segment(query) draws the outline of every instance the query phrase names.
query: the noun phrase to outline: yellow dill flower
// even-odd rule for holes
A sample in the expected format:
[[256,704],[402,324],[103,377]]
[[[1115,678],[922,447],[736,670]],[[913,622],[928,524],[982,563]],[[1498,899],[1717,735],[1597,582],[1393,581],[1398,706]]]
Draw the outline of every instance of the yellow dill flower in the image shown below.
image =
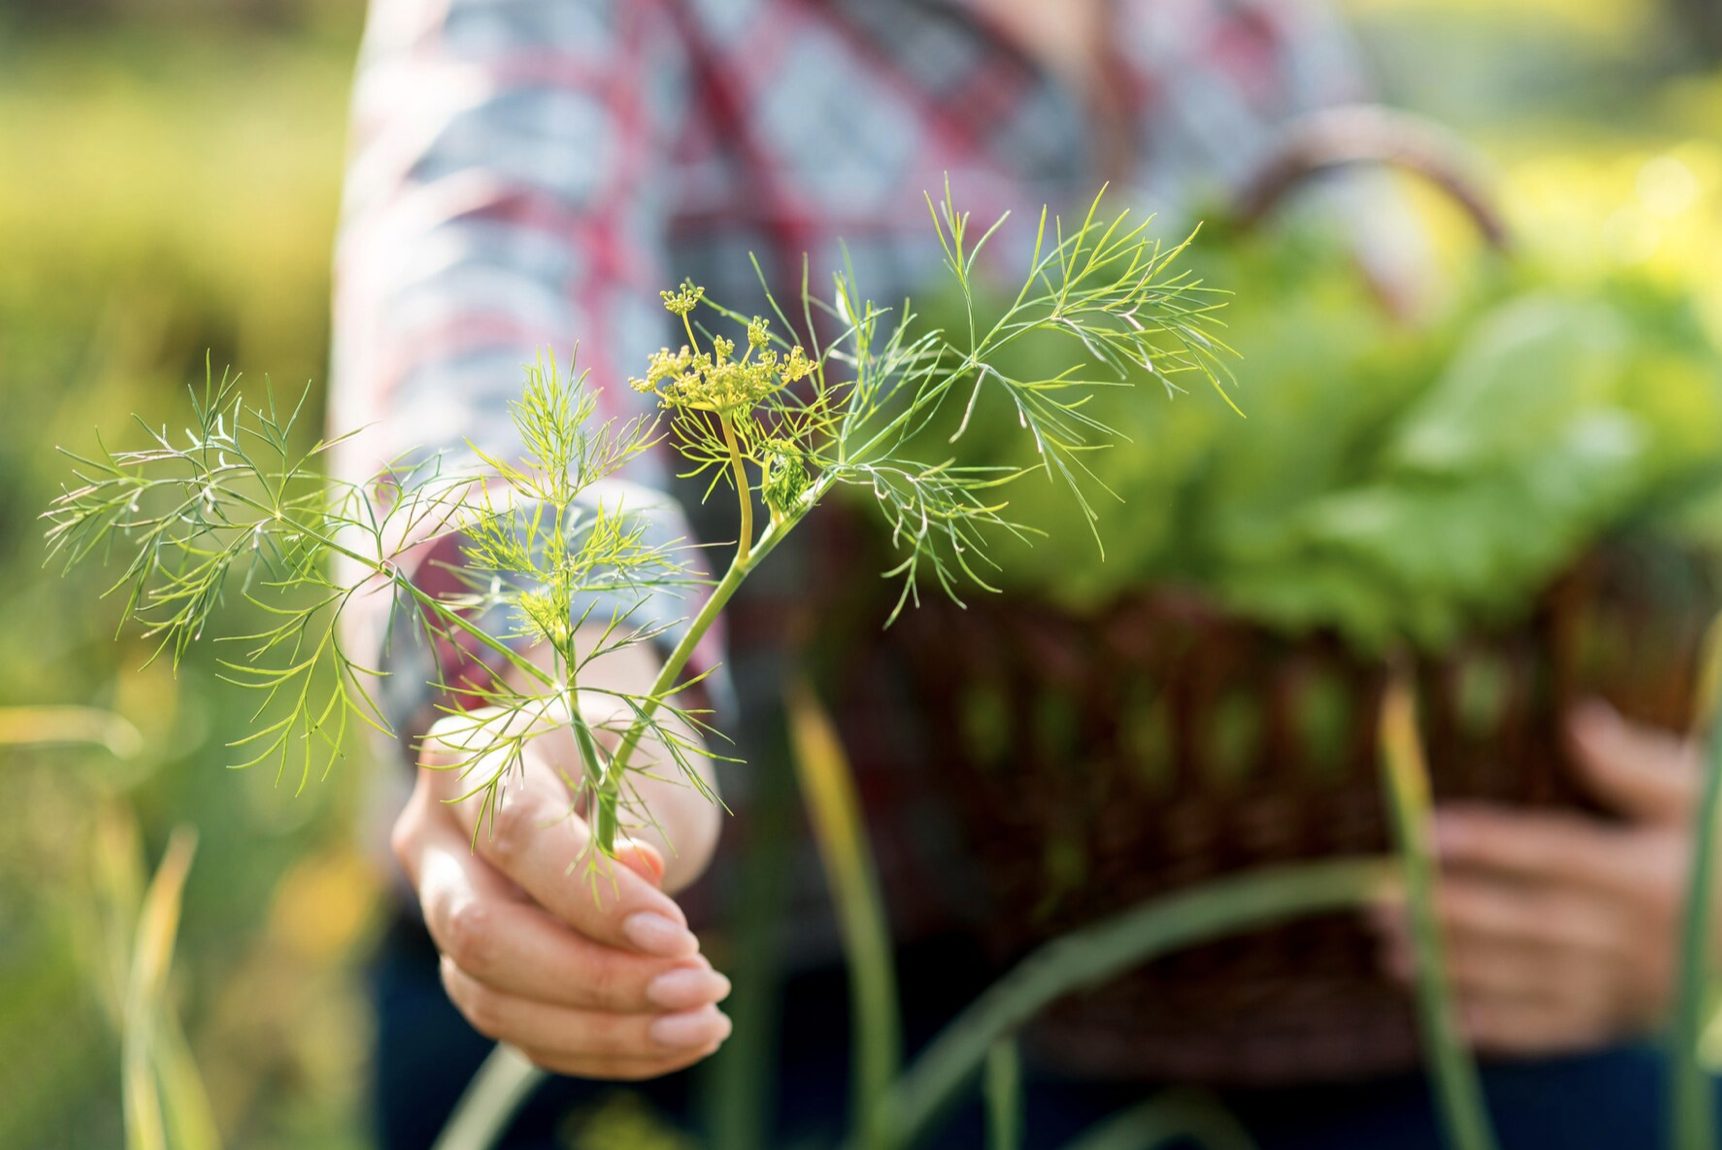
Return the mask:
[[[782,355],[768,346],[771,334],[765,320],[756,317],[747,324],[748,347],[739,359],[735,358],[736,340],[713,335],[711,351],[696,351],[685,345],[673,353],[666,347],[650,355],[645,376],[628,381],[636,391],[657,393],[664,408],[700,410],[729,415],[753,408],[775,392],[808,376],[816,367],[799,346]],[[698,301],[700,289],[686,284],[678,293],[663,293],[671,312]]]
[[770,334],[767,322],[764,318],[755,315],[747,324],[747,336],[750,349],[757,351],[762,350],[767,347],[770,341]]
[[660,295],[666,310],[685,319],[704,298],[704,288],[686,278],[675,292],[661,290]]

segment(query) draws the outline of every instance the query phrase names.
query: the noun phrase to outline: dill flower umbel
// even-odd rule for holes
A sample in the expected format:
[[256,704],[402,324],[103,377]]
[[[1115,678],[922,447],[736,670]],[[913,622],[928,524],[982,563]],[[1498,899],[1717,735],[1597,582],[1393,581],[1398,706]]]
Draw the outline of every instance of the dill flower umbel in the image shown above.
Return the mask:
[[772,347],[767,321],[755,316],[747,325],[747,347],[737,359],[735,341],[721,336],[712,337],[710,350],[699,350],[687,315],[703,299],[704,289],[686,281],[678,291],[661,293],[666,309],[682,318],[690,340],[674,352],[666,347],[650,356],[646,376],[629,380],[635,391],[657,393],[663,408],[711,412],[725,416],[751,410],[778,391],[809,376],[816,366],[799,345],[783,353]]

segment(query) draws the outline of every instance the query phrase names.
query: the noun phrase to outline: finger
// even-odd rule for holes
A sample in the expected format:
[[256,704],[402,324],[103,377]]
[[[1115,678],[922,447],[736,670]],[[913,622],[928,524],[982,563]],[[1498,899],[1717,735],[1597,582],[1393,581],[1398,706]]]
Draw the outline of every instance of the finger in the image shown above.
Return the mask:
[[581,1009],[639,1013],[692,1008],[722,1001],[730,992],[730,981],[713,969],[702,956],[668,959],[607,947],[582,937],[535,906],[515,901],[468,899],[456,902],[440,897],[425,919],[439,950],[470,976],[501,992],[550,1004]]
[[[1622,1014],[1618,1002],[1624,956],[1581,947],[1530,942],[1448,926],[1443,932],[1443,962],[1449,986],[1462,1017],[1470,1013],[1478,1042],[1496,1052],[1523,1054],[1595,1044],[1622,1032]],[[1381,936],[1381,966],[1394,979],[1409,986],[1415,978],[1415,954],[1404,919],[1372,918]]]
[[1594,1048],[1608,1041],[1610,1034],[1605,1020],[1586,1011],[1575,1010],[1557,1003],[1534,1001],[1513,997],[1496,998],[1490,997],[1461,1002],[1459,1009],[1460,1026],[1467,1039],[1480,1050],[1500,1055],[1525,1056],[1570,1053]]
[[650,1015],[574,1009],[537,1002],[501,992],[471,977],[445,956],[440,965],[442,981],[450,997],[475,1029],[487,1037],[559,1056],[659,1060],[679,1054],[706,1049],[728,1038],[731,1022],[714,1004],[692,1010]]
[[[1537,945],[1464,935],[1447,940],[1444,955],[1448,984],[1461,1001],[1473,999],[1509,999],[1551,1004],[1586,999],[1589,988],[1605,978],[1608,959],[1599,956]],[[1391,972],[1404,983],[1411,983],[1415,959],[1409,944],[1395,942],[1387,959]]]
[[[1603,961],[1590,953],[1486,933],[1448,927],[1443,931],[1442,954],[1447,980],[1455,993],[1542,998],[1557,990],[1575,953],[1582,953],[1592,962]],[[1415,981],[1418,957],[1405,921],[1379,919],[1373,922],[1379,942],[1378,957],[1382,971],[1394,980],[1409,986]]]
[[653,886],[661,889],[667,866],[661,852],[649,842],[629,837],[618,839],[613,857],[616,862],[633,870]]
[[690,1009],[724,1000],[730,990],[730,982],[701,956],[667,959],[604,946],[578,934],[534,904],[522,901],[510,883],[476,856],[452,826],[432,826],[421,834],[419,890],[424,921],[439,950],[470,976],[504,993],[575,1008],[640,1012]]
[[1453,875],[1444,880],[1437,899],[1437,915],[1446,938],[1537,946],[1558,951],[1577,950],[1614,956],[1643,940],[1634,940],[1611,902],[1558,888],[1532,888],[1483,876]]
[[1567,729],[1577,767],[1596,797],[1619,812],[1637,820],[1664,823],[1685,822],[1696,806],[1702,771],[1694,745],[1672,732],[1629,722],[1605,702],[1592,701],[1575,708],[1568,716]]
[[1529,882],[1617,888],[1622,884],[1619,853],[1622,844],[1620,830],[1578,813],[1529,811],[1477,804],[1451,804],[1441,807],[1435,815],[1434,845],[1444,873],[1465,867],[1488,870]]
[[519,904],[519,895],[505,877],[474,856],[452,826],[429,824],[420,832],[413,877],[420,900],[422,916],[440,949],[447,951],[451,945],[472,954],[475,965],[480,960],[479,949],[502,942],[502,936],[485,921],[487,909]]
[[[527,743],[520,762],[509,764],[501,753],[473,763],[464,780],[453,770],[436,775],[431,788],[481,857],[504,874],[553,915],[596,942],[670,958],[691,956],[699,948],[678,905],[632,867],[595,860],[598,872],[581,873],[581,862],[592,848],[586,823],[572,811],[572,797],[552,769]],[[471,760],[472,720],[448,729],[440,722],[426,741],[424,759],[432,766]],[[484,771],[505,770],[516,772],[488,812],[479,801],[457,801]]]
[[[1522,994],[1540,980],[1526,977],[1524,947],[1508,944],[1456,945],[1449,941],[1444,945],[1443,955],[1448,983],[1455,993],[1467,991],[1495,994]],[[1382,969],[1396,981],[1408,985],[1414,983],[1418,963],[1416,951],[1405,934],[1395,931],[1382,934],[1380,942],[1380,958]]]
[[416,890],[420,881],[420,862],[425,846],[426,829],[439,819],[446,820],[446,815],[436,811],[427,794],[428,784],[422,782],[415,786],[405,805],[393,824],[389,841],[392,852],[411,886]]

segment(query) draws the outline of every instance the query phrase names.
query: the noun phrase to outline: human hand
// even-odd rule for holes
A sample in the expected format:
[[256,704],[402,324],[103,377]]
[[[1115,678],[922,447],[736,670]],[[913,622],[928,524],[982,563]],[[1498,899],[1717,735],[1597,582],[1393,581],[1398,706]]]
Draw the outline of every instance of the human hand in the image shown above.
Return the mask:
[[[1701,770],[1694,746],[1669,733],[1628,723],[1604,703],[1590,703],[1569,715],[1568,733],[1577,766],[1596,797],[1625,818],[1614,823],[1575,812],[1526,811],[1475,803],[1445,805],[1436,813],[1435,845],[1441,870],[1438,904],[1450,977],[1463,1030],[1478,1048],[1499,1054],[1546,1055],[1590,1049],[1650,1029],[1666,1014],[1672,991]],[[1403,905],[1379,908],[1373,919],[1382,940],[1382,962],[1393,976],[1409,983],[1414,961]]]
[[[469,1023],[487,1037],[514,1045],[543,1069],[580,1077],[638,1080],[679,1070],[714,1052],[730,1032],[730,1021],[717,1007],[731,987],[703,956],[678,904],[664,892],[665,860],[658,848],[638,838],[618,841],[615,863],[590,881],[577,866],[589,846],[589,831],[563,778],[579,776],[566,728],[525,744],[518,776],[506,789],[506,800],[480,826],[480,803],[453,801],[469,787],[452,767],[471,758],[461,750],[485,712],[445,718],[426,737],[414,793],[395,824],[391,845],[420,899],[424,919],[440,954],[444,988]],[[686,811],[711,808],[704,798]]]

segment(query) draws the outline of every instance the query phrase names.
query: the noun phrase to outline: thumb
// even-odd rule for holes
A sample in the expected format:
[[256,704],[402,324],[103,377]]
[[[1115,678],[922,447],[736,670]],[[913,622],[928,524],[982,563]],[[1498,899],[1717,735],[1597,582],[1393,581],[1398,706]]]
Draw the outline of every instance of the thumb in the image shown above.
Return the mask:
[[665,863],[661,852],[650,843],[629,837],[617,840],[614,857],[616,861],[634,871],[655,887],[661,887],[665,871]]
[[1692,814],[1698,798],[1700,769],[1693,746],[1673,733],[1627,721],[1613,707],[1599,700],[1591,700],[1576,707],[1568,714],[1568,735],[1581,777],[1598,800],[1634,821],[1666,823],[1685,822]]

